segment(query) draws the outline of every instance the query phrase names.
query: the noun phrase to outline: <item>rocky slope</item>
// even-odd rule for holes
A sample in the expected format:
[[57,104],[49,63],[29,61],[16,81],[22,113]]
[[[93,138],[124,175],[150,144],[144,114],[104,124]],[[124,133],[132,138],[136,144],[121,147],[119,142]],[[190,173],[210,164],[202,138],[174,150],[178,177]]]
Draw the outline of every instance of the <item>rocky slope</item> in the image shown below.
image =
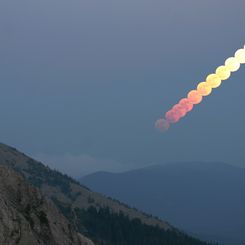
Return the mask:
[[[52,170],[41,163],[34,160],[13,148],[0,143],[0,164],[13,169],[23,176],[28,183],[38,188],[45,197],[54,203],[59,210],[66,218],[75,229],[89,238],[97,245],[159,245],[163,244],[170,245],[208,245],[208,244],[185,234],[167,223],[130,207],[115,200],[94,192],[83,186],[71,178],[56,171]],[[37,212],[31,219],[37,222],[41,211],[41,219],[44,221],[43,217],[48,208]],[[48,233],[51,240],[55,234],[55,224],[51,224]],[[44,230],[40,228],[41,223],[37,223],[37,230],[34,230],[32,236],[35,237],[36,233],[42,237],[42,233],[39,233]],[[75,234],[69,237],[66,236],[69,229],[62,234],[68,239],[77,239]],[[51,214],[47,213],[48,223],[52,222]],[[26,205],[33,203],[32,198],[26,201]],[[29,216],[25,217],[22,213],[22,217],[28,223]],[[57,244],[70,244],[69,241]],[[66,240],[60,236],[61,242]],[[33,210],[39,210],[37,206]],[[9,232],[7,237],[12,236]],[[44,244],[55,244],[50,242]],[[10,220],[15,220],[13,216]],[[11,194],[9,198],[15,195]],[[45,229],[49,228],[44,225]]]
[[110,207],[111,211],[118,213],[121,211],[132,219],[136,218],[140,219],[144,223],[150,225],[157,225],[165,229],[169,229],[171,227],[168,223],[152,217],[136,210],[130,208],[123,204],[97,193],[93,192],[86,187],[81,185],[77,182],[67,176],[63,175],[60,173],[50,169],[41,163],[34,160],[13,148],[3,144],[0,144],[0,165],[4,165],[12,168],[24,175],[27,180],[35,186],[41,189],[43,194],[57,203],[65,207],[70,205],[74,208],[86,209],[91,206],[98,207]]
[[27,183],[22,176],[21,176],[14,171],[6,167],[0,165],[0,244],[9,245],[15,244],[26,245],[33,245],[37,244],[46,245],[67,245],[71,244],[76,245],[93,245],[93,243],[89,240],[73,230],[71,225],[51,202],[47,201],[38,190]]

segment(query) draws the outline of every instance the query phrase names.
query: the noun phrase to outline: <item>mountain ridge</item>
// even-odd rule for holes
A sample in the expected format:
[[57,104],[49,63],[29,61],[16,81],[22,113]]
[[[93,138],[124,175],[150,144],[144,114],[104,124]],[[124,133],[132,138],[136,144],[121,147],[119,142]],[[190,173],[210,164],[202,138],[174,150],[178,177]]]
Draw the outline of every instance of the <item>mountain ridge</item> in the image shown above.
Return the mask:
[[83,234],[89,238],[97,245],[157,245],[168,243],[172,245],[207,245],[208,243],[203,242],[198,239],[189,236],[172,226],[168,223],[152,216],[132,208],[125,204],[113,199],[92,191],[71,178],[40,163],[13,148],[0,143],[0,165],[4,165],[13,169],[23,176],[29,183],[39,189],[45,197],[52,201],[60,211],[69,221],[79,233]]
[[[51,174],[55,173],[57,175],[56,178],[61,178],[63,181],[63,177],[70,181],[73,188],[76,189],[80,186],[88,197],[90,193],[95,195],[93,198],[98,198],[104,204],[108,203],[113,201],[101,195],[96,193],[92,193],[88,188],[82,185],[70,177],[62,174],[55,170],[51,170],[48,166],[45,166],[41,163],[27,156],[23,153],[18,152],[15,148],[7,146],[7,145],[0,143],[0,164],[4,165],[9,166],[13,168],[22,174],[33,184],[41,189],[46,195],[50,197],[50,190],[52,194],[53,193],[50,189],[50,185],[55,188],[56,184],[52,182],[52,176],[47,178],[51,183],[49,184],[43,183],[39,183],[43,181],[40,176],[40,175],[44,170],[47,174]],[[158,225],[165,229],[172,228],[169,224],[159,220],[153,219],[149,216],[145,214],[139,212],[136,216],[130,213],[125,212],[130,208],[126,206],[128,205],[119,204],[121,209],[126,213],[133,218],[142,218],[142,221],[148,224],[153,225],[151,224]],[[60,192],[65,192],[69,187],[67,183]],[[32,169],[34,164],[38,169]],[[114,207],[117,209],[120,207]],[[76,197],[71,197],[72,199]],[[86,208],[86,202],[85,206]]]
[[104,194],[128,203],[133,206],[147,212],[166,220],[170,220],[176,226],[193,234],[217,234],[221,241],[224,242],[222,236],[230,236],[230,240],[235,239],[245,241],[244,232],[245,222],[244,224],[245,214],[244,210],[245,202],[245,197],[243,187],[245,184],[245,169],[238,166],[233,166],[226,163],[218,162],[203,162],[182,163],[172,163],[141,168],[141,169],[117,173],[100,172],[89,175],[82,178],[81,183],[85,184],[93,190],[98,191]]

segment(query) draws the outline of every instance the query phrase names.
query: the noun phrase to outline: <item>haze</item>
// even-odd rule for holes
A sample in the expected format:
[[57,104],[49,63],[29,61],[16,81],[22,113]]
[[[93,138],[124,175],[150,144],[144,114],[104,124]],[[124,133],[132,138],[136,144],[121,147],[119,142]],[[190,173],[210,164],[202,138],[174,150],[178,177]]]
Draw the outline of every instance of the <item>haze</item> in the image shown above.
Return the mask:
[[52,166],[75,175],[100,170],[119,171],[159,163],[174,161],[223,161],[244,166],[245,122],[244,108],[245,76],[245,67],[235,74],[189,115],[163,135],[154,129],[155,120],[201,81],[228,57],[245,44],[244,15],[245,4],[244,0],[212,0],[202,1],[186,0],[182,1],[132,0],[117,1],[49,0],[38,1],[30,0],[1,0],[0,5],[0,98],[1,122],[0,133],[2,142],[13,145],[39,159],[53,164]]

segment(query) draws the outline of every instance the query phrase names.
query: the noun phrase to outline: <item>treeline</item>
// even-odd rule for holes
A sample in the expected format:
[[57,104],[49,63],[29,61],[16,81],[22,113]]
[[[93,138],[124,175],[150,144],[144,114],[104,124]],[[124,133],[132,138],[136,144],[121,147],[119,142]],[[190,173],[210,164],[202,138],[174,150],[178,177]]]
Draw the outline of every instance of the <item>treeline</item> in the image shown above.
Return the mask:
[[82,224],[85,234],[99,244],[104,245],[210,245],[210,243],[206,243],[175,230],[170,230],[166,231],[158,227],[144,224],[138,219],[131,220],[126,216],[122,213],[116,214],[110,212],[109,208],[104,208],[96,209],[95,207],[91,207],[87,210],[75,209],[75,213],[79,220],[82,221]]
[[[56,205],[74,226],[77,230],[92,239],[96,244],[105,245],[211,245],[210,243],[206,243],[194,238],[176,230],[166,231],[158,227],[144,224],[138,219],[129,219],[126,215],[121,212],[117,214],[110,211],[109,207],[105,208],[97,207],[92,197],[90,197],[88,203],[92,206],[87,209],[72,208],[71,205],[62,203],[55,198],[52,199]],[[51,186],[58,187],[60,188],[61,192],[71,199],[71,200],[76,199],[76,195],[80,195],[80,193],[73,193],[71,189],[71,183],[79,184],[68,176],[53,170],[31,159],[27,161],[28,167],[25,171],[27,179],[35,186],[39,188],[45,183]],[[18,165],[14,167],[21,172]]]

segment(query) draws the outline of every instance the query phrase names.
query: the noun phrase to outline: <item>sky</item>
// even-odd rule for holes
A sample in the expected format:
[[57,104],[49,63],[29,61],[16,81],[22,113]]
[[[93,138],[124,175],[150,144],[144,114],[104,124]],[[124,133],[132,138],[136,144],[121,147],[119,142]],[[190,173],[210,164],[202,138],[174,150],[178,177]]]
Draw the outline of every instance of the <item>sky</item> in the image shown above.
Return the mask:
[[50,165],[74,176],[78,176],[98,170],[119,171],[172,161],[224,161],[231,164],[237,164],[245,167],[245,129],[244,99],[245,87],[245,65],[200,105],[195,108],[192,113],[171,128],[166,134],[162,134],[154,129],[155,120],[160,117],[208,75],[212,72],[237,50],[245,45],[244,16],[245,0],[208,0],[204,1],[190,0],[122,0],[68,0],[0,0],[0,108],[1,114],[0,141],[13,146]]

